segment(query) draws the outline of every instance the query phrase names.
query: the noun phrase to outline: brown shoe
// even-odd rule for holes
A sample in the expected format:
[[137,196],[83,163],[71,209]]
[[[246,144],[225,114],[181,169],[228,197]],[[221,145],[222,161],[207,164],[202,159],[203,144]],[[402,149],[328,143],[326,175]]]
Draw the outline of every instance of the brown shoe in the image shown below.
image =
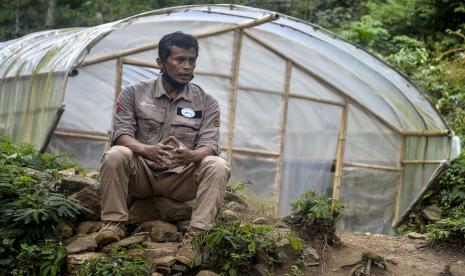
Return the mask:
[[176,260],[186,265],[191,266],[196,257],[199,255],[193,248],[192,245],[192,239],[203,231],[202,229],[195,228],[190,226],[188,230],[185,234],[182,240],[180,249],[178,251],[176,255]]
[[96,243],[100,246],[104,246],[111,243],[116,242],[120,240],[126,236],[125,233],[125,222],[112,221],[108,221],[104,227],[100,230],[95,238]]

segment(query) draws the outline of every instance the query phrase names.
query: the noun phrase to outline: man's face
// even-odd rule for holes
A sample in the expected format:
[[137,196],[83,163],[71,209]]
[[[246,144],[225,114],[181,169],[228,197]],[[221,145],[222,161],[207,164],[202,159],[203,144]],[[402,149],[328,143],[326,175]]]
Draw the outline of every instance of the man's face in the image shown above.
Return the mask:
[[166,72],[174,79],[178,82],[183,84],[187,84],[192,80],[193,76],[193,72],[195,68],[196,64],[197,54],[194,48],[187,50],[174,45],[170,47],[171,51],[171,55],[163,62],[158,57],[157,62],[160,67],[163,67]]

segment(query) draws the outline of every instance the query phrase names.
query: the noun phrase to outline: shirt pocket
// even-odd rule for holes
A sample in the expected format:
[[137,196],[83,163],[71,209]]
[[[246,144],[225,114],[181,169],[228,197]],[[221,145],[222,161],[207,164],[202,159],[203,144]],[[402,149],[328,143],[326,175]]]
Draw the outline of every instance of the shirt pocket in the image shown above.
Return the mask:
[[157,116],[149,118],[147,117],[142,117],[138,118],[137,123],[138,121],[138,126],[137,130],[136,137],[140,142],[147,144],[153,145],[159,142],[161,138],[164,121],[161,117]]
[[198,134],[200,126],[200,120],[196,119],[188,119],[180,116],[176,116],[178,117],[171,123],[170,135],[175,137],[190,149],[195,149],[195,144],[196,138]]

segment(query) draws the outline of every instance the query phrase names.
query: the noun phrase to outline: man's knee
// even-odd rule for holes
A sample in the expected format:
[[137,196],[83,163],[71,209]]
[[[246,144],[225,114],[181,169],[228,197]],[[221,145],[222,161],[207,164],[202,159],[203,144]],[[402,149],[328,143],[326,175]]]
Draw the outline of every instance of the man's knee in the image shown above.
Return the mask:
[[129,160],[134,157],[134,155],[132,151],[127,147],[123,146],[118,146],[118,145],[110,148],[104,155],[102,159],[102,167],[110,167],[115,168],[126,163]]
[[229,180],[230,172],[230,166],[228,162],[222,158],[217,156],[208,156],[204,158],[203,158],[200,165],[206,169],[213,172],[219,176],[221,176],[225,177]]

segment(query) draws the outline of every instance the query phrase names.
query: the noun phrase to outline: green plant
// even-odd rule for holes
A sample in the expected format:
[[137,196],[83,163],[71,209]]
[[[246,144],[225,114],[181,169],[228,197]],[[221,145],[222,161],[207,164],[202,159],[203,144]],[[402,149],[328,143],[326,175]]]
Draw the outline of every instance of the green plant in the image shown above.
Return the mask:
[[305,237],[311,237],[313,238],[318,235],[322,236],[326,240],[330,243],[338,243],[338,239],[335,234],[335,225],[339,217],[342,206],[336,201],[323,195],[317,195],[314,190],[307,190],[298,198],[292,200],[292,215],[289,217],[290,223],[299,229],[301,234]]
[[272,227],[263,225],[257,226],[247,223],[243,224],[239,221],[234,221],[230,222],[220,222],[211,229],[196,236],[193,241],[194,248],[201,253],[200,257],[196,260],[196,265],[204,265],[218,271],[223,275],[237,275],[238,271],[247,270],[259,252],[267,259],[270,265],[274,264],[279,254],[275,242],[267,234],[273,231]]
[[1,240],[0,247],[0,274],[27,275],[54,275],[59,274],[64,255],[63,246],[57,241],[53,241],[55,226],[61,218],[72,220],[83,208],[77,202],[67,198],[61,194],[50,192],[43,183],[39,183],[27,174],[24,168],[26,166],[51,174],[75,164],[68,162],[62,155],[56,156],[50,154],[42,155],[30,145],[26,144],[14,145],[9,137],[0,137],[0,236]]
[[430,243],[434,245],[441,244],[451,244],[458,247],[457,248],[465,251],[465,218],[458,219],[446,218],[426,226],[427,234],[428,239]]
[[113,247],[107,255],[98,258],[94,258],[82,264],[78,268],[78,276],[85,276],[89,275],[100,276],[104,276],[108,275],[119,276],[135,276],[144,275],[148,272],[146,259],[141,255],[129,255],[124,248]]
[[226,190],[232,193],[240,192],[243,191],[246,185],[251,185],[253,184],[251,180],[248,179],[244,182],[228,183],[227,189]]

